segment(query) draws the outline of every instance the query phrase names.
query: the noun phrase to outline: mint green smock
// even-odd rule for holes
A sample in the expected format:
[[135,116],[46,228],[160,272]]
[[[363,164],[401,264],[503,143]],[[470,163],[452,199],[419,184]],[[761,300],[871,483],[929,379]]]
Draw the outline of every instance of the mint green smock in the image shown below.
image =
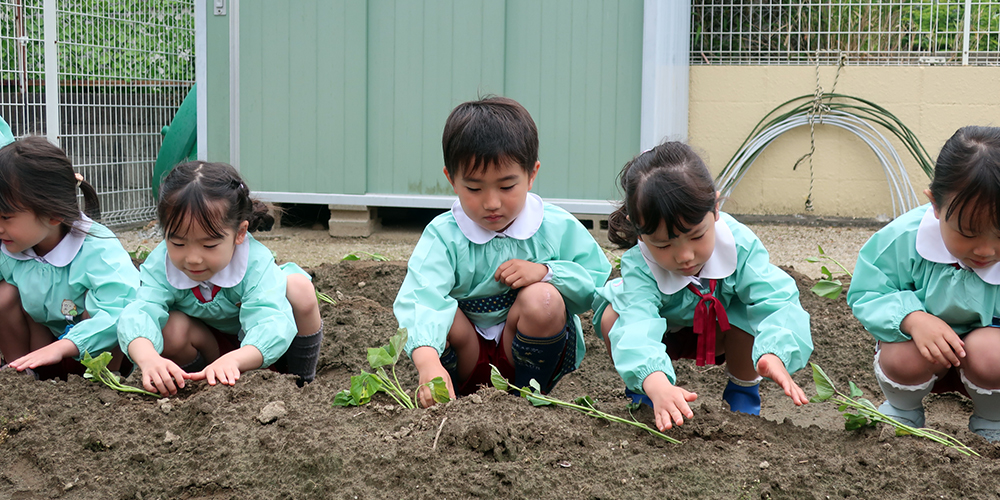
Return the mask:
[[[610,274],[611,266],[603,251],[591,235],[575,217],[559,207],[545,203],[541,225],[534,235],[524,240],[496,237],[484,244],[475,244],[464,235],[450,211],[437,216],[424,230],[408,262],[407,273],[392,307],[400,326],[408,330],[408,339],[405,349],[408,354],[418,347],[430,346],[442,353],[458,307],[458,300],[490,297],[506,293],[510,288],[494,280],[494,274],[500,265],[511,259],[519,259],[547,265],[552,273],[550,283],[560,292],[576,326],[577,336],[576,366],[583,360],[585,350],[579,314],[590,309],[596,287],[602,285]],[[467,313],[471,322],[483,328],[500,324],[506,320],[509,309],[488,313]]]
[[140,269],[142,284],[138,291],[137,299],[124,310],[119,323],[118,338],[122,351],[128,354],[128,344],[140,337],[149,339],[160,354],[163,349],[162,329],[165,325],[170,311],[179,311],[224,333],[239,335],[241,346],[252,345],[260,351],[263,357],[262,367],[268,367],[284,354],[297,332],[291,307],[286,297],[287,272],[305,273],[295,264],[276,265],[271,251],[247,233],[250,247],[247,269],[243,278],[236,286],[220,289],[210,302],[201,303],[191,289],[177,289],[169,283],[166,276],[167,255],[165,239],[149,255]]
[[[813,350],[808,313],[800,306],[798,290],[794,281],[790,276],[770,263],[768,252],[753,232],[727,214],[721,213],[720,218],[730,229],[735,240],[737,255],[736,269],[730,276],[718,280],[715,295],[722,303],[732,327],[738,328],[754,336],[752,359],[755,365],[763,354],[775,354],[791,374],[805,366]],[[642,384],[646,377],[657,371],[663,372],[672,384],[676,383],[675,372],[662,340],[665,332],[691,326],[699,297],[686,288],[672,294],[662,294],[637,244],[621,257],[622,278],[613,280],[599,290],[594,305],[594,323],[596,331],[600,333],[600,320],[609,303],[620,316],[609,333],[615,367],[627,386],[633,391],[642,392]]]
[[848,303],[861,324],[878,340],[888,342],[905,342],[912,338],[900,330],[900,324],[907,315],[915,311],[923,311],[942,319],[960,336],[976,328],[992,325],[995,317],[1000,317],[1000,286],[987,283],[972,270],[957,268],[953,265],[929,261],[923,258],[916,249],[917,231],[924,215],[929,208],[929,204],[914,209],[899,217],[875,233],[860,250],[847,296]]
[[[126,251],[113,233],[103,225],[92,222],[79,250],[69,263],[61,267],[35,259],[20,260],[3,254],[0,261],[0,272],[4,280],[18,288],[22,307],[34,321],[47,327],[54,336],[70,340],[80,350],[75,359],[79,360],[86,351],[94,357],[117,346],[117,322],[125,307],[135,299],[139,281],[139,274]],[[66,300],[72,301],[74,310],[70,315],[75,316],[86,311],[91,317],[79,321],[65,334],[66,327],[71,324],[62,311]]]

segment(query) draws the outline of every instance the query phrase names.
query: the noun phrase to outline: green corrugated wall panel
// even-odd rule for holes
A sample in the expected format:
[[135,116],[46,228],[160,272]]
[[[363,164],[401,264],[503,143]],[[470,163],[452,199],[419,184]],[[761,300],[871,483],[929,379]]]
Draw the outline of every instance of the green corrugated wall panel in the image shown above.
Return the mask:
[[[349,194],[380,193],[423,195],[452,194],[442,174],[440,143],[444,121],[454,105],[487,93],[506,95],[523,103],[539,125],[542,172],[534,191],[546,197],[605,200],[618,198],[613,179],[623,163],[635,154],[639,145],[643,0],[432,0],[417,2],[408,0],[328,1],[274,0],[240,6],[240,166],[254,190]],[[211,96],[214,113],[227,103]]]
[[415,2],[407,0],[370,0],[369,5],[369,24],[368,179],[368,192],[402,194],[448,194],[452,192],[442,173],[441,134],[446,116],[456,104],[476,97],[479,91],[502,93],[503,71],[504,3],[500,1],[471,2],[466,0]]
[[505,82],[507,95],[524,103],[538,124],[542,167],[534,190],[544,197],[594,199],[616,199],[618,195],[614,187],[615,177],[623,164],[638,152],[640,119],[642,27],[642,2],[638,0],[605,1],[599,0],[507,0],[507,70]]
[[313,2],[289,0],[271,0],[240,9],[240,169],[254,190],[356,194],[365,193],[366,136],[367,32],[367,9],[365,3],[350,0]]
[[230,104],[229,59],[229,18],[225,16],[214,16],[212,2],[205,2],[207,11],[206,22],[206,55],[207,85],[199,85],[210,97],[207,101],[206,118],[207,126],[205,131],[207,144],[203,146],[199,144],[199,149],[204,147],[210,161],[230,162]]

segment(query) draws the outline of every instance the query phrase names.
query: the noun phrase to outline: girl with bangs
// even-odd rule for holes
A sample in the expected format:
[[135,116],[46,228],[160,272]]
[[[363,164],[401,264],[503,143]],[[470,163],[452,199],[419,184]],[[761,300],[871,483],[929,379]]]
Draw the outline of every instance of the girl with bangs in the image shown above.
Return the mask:
[[794,280],[770,263],[767,252],[754,233],[718,208],[718,195],[707,167],[688,145],[670,141],[643,153],[625,165],[619,177],[625,198],[621,207],[609,217],[609,240],[623,248],[630,248],[621,258],[621,276],[600,289],[594,305],[594,328],[601,332],[616,368],[624,380],[628,397],[653,407],[656,425],[662,431],[693,417],[690,405],[698,396],[677,385],[672,360],[691,357],[700,366],[725,363],[729,381],[722,396],[733,411],[760,414],[759,382],[766,376],[778,384],[797,406],[807,403],[805,394],[789,375],[804,367],[813,349],[808,314],[801,308]]
[[300,386],[314,379],[322,337],[322,321],[311,278],[294,262],[277,266],[271,251],[248,234],[258,230],[269,230],[274,221],[265,204],[250,198],[250,191],[232,165],[196,161],[177,165],[163,181],[157,213],[165,238],[149,255],[140,269],[142,283],[136,301],[125,308],[119,323],[118,338],[121,348],[141,370],[144,388],[171,396],[189,380],[207,380],[209,384],[234,385],[244,371],[265,367],[296,375]]
[[975,407],[968,424],[970,430],[993,442],[1000,441],[1000,263],[1000,128],[972,126],[961,128],[941,147],[930,188],[924,191],[931,203],[908,212],[878,231],[861,249],[847,298],[855,315],[876,340],[874,372],[886,399],[878,410],[909,426],[924,427],[925,419],[922,399],[931,392],[958,391],[970,397]]

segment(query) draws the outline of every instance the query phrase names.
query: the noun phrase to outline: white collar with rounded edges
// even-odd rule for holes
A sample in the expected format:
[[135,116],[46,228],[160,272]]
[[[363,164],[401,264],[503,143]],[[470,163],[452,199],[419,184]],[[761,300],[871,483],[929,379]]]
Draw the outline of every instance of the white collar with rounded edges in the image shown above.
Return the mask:
[[949,252],[944,243],[940,228],[940,222],[934,213],[933,205],[929,205],[918,227],[915,247],[921,257],[929,261],[945,264],[957,264],[963,268],[974,272],[984,281],[992,285],[1000,285],[1000,263],[996,263],[984,268],[970,268]]
[[82,247],[85,239],[93,221],[81,212],[81,218],[73,224],[72,228],[54,248],[44,256],[38,256],[32,247],[18,253],[10,253],[5,246],[1,244],[3,253],[8,256],[17,260],[34,260],[52,265],[56,267],[64,267],[72,262]]
[[669,295],[675,294],[683,289],[690,283],[700,284],[700,278],[720,279],[730,276],[735,271],[737,264],[737,251],[734,237],[729,227],[721,218],[715,222],[715,246],[712,254],[697,276],[686,276],[664,269],[655,262],[647,246],[642,241],[638,242],[642,255],[657,283],[658,289],[663,293]]
[[529,192],[526,198],[525,204],[521,212],[507,228],[501,232],[494,231],[484,228],[470,218],[461,207],[460,201],[456,200],[452,207],[452,213],[461,231],[474,244],[484,244],[496,237],[509,237],[520,240],[525,240],[533,236],[538,230],[542,222],[544,211],[543,201],[539,196]]
[[214,285],[224,288],[229,288],[237,285],[243,280],[248,267],[249,255],[249,244],[251,237],[247,235],[243,242],[236,246],[233,256],[229,264],[209,279],[203,282],[192,280],[173,264],[168,255],[165,261],[167,279],[170,285],[178,289],[189,289],[199,286]]

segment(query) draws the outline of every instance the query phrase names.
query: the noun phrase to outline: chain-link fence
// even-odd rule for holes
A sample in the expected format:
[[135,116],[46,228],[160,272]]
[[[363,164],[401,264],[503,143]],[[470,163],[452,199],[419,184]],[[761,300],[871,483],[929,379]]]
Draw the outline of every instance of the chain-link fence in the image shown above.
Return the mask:
[[692,4],[691,64],[766,65],[836,64],[843,56],[847,64],[868,65],[1000,65],[1000,0],[932,0],[914,1],[868,0],[786,1],[694,0]]
[[15,136],[44,135],[62,147],[73,160],[75,166],[99,192],[105,224],[112,226],[125,226],[153,219],[156,206],[150,192],[153,168],[162,140],[160,130],[169,123],[195,79],[194,42],[194,0],[0,0],[0,114],[10,125]]

